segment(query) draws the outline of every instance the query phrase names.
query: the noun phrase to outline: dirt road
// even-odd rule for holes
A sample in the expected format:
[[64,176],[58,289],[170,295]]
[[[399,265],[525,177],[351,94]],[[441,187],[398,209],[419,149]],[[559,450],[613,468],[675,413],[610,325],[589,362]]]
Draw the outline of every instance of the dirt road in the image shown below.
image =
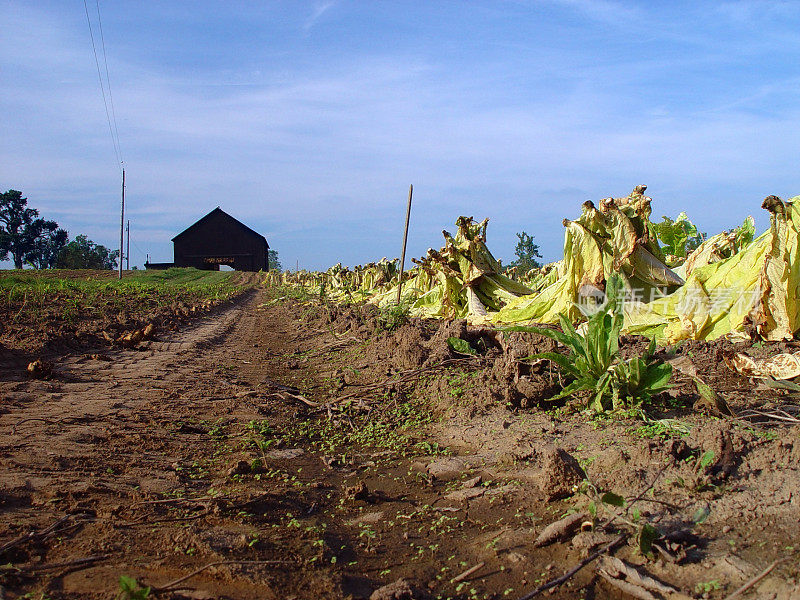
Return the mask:
[[[533,544],[545,525],[576,509],[584,509],[596,491],[613,490],[637,506],[637,520],[677,534],[647,560],[636,550],[634,522],[618,555],[641,566],[687,595],[720,597],[780,561],[753,589],[761,597],[788,598],[797,593],[800,492],[797,487],[800,446],[795,429],[768,435],[736,429],[720,421],[697,427],[686,440],[663,441],[632,436],[630,424],[588,422],[581,416],[506,407],[496,391],[501,356],[488,368],[488,360],[435,353],[436,344],[453,332],[435,324],[409,326],[389,335],[368,319],[326,312],[256,290],[224,310],[133,350],[103,349],[55,357],[50,379],[27,379],[22,364],[0,356],[0,556],[4,598],[110,598],[121,592],[120,576],[133,578],[153,596],[177,598],[370,598],[519,598],[615,539],[620,531],[587,528],[569,543]],[[622,593],[590,566],[556,591],[554,598],[614,598]],[[376,590],[403,577],[407,595]],[[596,526],[612,513],[599,511]],[[316,406],[337,399],[331,409]]]

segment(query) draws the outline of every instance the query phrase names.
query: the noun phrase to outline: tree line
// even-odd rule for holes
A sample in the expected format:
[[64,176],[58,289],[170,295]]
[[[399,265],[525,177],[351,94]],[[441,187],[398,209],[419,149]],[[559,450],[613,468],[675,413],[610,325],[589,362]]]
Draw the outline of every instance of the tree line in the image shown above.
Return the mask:
[[68,232],[60,227],[55,221],[41,218],[38,210],[27,206],[27,200],[20,191],[12,189],[0,194],[0,260],[11,260],[16,268],[21,270],[25,264],[36,269],[58,268],[73,269],[115,269],[119,256],[119,250],[111,250],[90,240],[84,235],[78,235],[70,242]]

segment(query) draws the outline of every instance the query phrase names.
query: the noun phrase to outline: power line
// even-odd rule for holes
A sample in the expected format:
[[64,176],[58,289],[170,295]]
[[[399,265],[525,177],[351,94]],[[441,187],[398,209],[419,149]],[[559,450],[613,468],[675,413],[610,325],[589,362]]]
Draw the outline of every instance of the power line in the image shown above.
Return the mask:
[[[93,51],[105,109],[109,130],[118,164],[122,164],[120,151],[118,143],[118,139],[115,135],[110,114],[100,67],[90,18],[88,9],[87,0],[84,0],[85,11],[90,34],[91,42]],[[110,95],[110,86],[109,93]]]
[[98,23],[104,60],[109,99],[111,107],[111,112],[114,128],[114,132],[116,136],[116,143],[119,154],[120,163],[124,163],[122,155],[119,135],[112,92],[111,88],[107,57],[103,31],[99,4],[99,0],[96,0],[96,7],[98,19]]

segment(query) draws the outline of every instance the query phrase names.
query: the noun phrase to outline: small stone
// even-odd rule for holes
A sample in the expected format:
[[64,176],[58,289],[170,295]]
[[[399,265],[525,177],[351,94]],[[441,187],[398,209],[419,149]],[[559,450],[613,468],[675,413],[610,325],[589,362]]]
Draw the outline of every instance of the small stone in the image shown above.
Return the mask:
[[352,526],[362,524],[375,524],[384,521],[384,512],[379,511],[377,512],[372,512],[364,514],[356,518],[350,520],[345,523]]
[[478,476],[467,480],[462,484],[462,488],[466,489],[467,488],[473,488],[480,484],[482,479],[481,476]]
[[266,458],[276,460],[288,460],[297,458],[304,454],[304,450],[301,448],[286,448],[288,449],[276,450],[271,450],[265,454]]
[[486,490],[482,488],[472,487],[474,488],[466,488],[450,492],[443,497],[448,500],[459,501],[468,500],[485,494]]
[[468,466],[467,462],[463,459],[455,457],[445,457],[434,460],[428,464],[426,469],[428,474],[435,477],[440,480],[447,481],[458,477]]

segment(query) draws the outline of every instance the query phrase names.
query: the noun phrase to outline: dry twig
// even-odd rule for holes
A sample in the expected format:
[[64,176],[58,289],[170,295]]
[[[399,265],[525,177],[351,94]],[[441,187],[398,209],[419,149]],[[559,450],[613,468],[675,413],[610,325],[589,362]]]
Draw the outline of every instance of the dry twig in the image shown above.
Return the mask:
[[[519,600],[529,600],[552,588],[558,587],[567,581],[584,567],[603,555],[615,549],[627,540],[630,535],[627,533],[623,533],[606,545],[583,560],[563,575],[555,579],[541,585],[531,592],[519,598]],[[646,493],[653,488],[656,483],[666,470],[667,465],[664,465],[644,490],[629,502],[628,507],[628,511],[636,503],[643,499]],[[614,514],[605,521],[600,527],[601,529],[613,523],[620,515]]]
[[795,424],[800,423],[800,419],[790,414],[784,410],[779,409],[775,409],[771,411],[765,411],[753,409],[745,410],[738,416],[742,419],[754,419],[759,418],[764,419],[760,422],[785,422]]
[[88,566],[111,557],[110,553],[102,555],[97,555],[63,562],[25,565],[18,567],[21,571],[37,571],[52,570],[62,568],[67,568],[79,566]]
[[460,574],[455,577],[451,579],[451,583],[457,583],[466,579],[472,575],[485,566],[485,562],[481,562],[466,570]]
[[78,515],[69,514],[61,518],[43,530],[39,532],[32,531],[25,534],[0,546],[0,554],[2,554],[29,541],[38,541],[43,540],[56,532],[60,526],[74,517],[87,513],[78,513]]
[[556,579],[552,580],[541,585],[531,592],[519,598],[519,600],[529,600],[552,588],[559,586],[567,581],[579,571],[602,555],[616,548],[624,543],[628,537],[628,533],[620,535],[611,542],[581,561],[575,566],[564,574]]
[[767,568],[747,582],[727,597],[726,600],[733,600],[741,596],[745,592],[753,587],[764,578],[782,561],[779,559],[770,564]]

